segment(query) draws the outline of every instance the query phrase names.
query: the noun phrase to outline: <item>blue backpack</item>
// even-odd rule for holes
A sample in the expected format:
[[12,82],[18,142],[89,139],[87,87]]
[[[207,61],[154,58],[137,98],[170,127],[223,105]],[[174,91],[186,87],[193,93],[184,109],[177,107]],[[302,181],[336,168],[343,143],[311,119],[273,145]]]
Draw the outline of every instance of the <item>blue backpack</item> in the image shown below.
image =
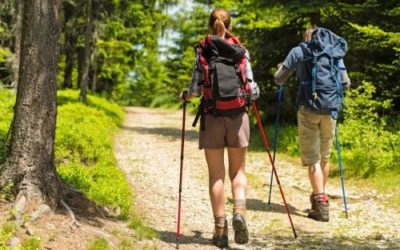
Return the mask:
[[312,35],[311,41],[302,43],[300,45],[301,49],[303,50],[305,67],[310,70],[309,75],[311,79],[300,83],[300,87],[303,92],[307,106],[317,113],[326,114],[331,114],[337,119],[337,114],[342,108],[343,88],[340,79],[340,72],[339,63],[345,56],[347,49],[347,43],[345,40],[329,30],[324,28],[318,28]]

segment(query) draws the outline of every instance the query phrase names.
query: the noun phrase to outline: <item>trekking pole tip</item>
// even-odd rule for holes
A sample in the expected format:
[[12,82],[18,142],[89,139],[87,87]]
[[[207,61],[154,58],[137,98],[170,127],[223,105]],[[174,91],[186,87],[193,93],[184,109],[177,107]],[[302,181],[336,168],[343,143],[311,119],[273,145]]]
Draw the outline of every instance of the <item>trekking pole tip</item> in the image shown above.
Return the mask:
[[179,249],[179,240],[177,240],[176,245],[176,249]]

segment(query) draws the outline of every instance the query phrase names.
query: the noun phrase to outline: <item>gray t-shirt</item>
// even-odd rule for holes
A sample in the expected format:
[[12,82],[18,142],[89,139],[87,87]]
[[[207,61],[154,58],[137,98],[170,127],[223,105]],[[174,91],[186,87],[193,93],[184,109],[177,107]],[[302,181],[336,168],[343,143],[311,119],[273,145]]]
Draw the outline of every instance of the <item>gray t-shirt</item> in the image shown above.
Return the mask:
[[[304,64],[305,56],[303,50],[300,46],[293,47],[274,75],[274,80],[276,84],[284,84],[295,70],[299,81],[303,81],[307,79],[311,79],[311,65]],[[341,82],[344,88],[347,89],[350,87],[350,80],[347,74],[346,68],[343,60],[342,59],[338,62],[338,66],[341,72],[340,77]],[[299,90],[297,98],[297,104],[298,106],[306,104],[304,93]]]

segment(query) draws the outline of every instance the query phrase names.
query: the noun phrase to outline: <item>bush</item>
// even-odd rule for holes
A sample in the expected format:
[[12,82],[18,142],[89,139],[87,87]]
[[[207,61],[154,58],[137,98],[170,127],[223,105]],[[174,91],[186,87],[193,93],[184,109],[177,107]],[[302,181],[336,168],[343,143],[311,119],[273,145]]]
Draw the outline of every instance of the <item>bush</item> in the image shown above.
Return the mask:
[[[281,124],[279,128],[278,135],[277,153],[283,153],[287,154],[291,156],[299,156],[299,147],[298,134],[297,127],[293,125],[283,125]],[[251,129],[251,134],[250,145],[249,149],[252,151],[263,151],[265,150],[261,135],[257,124],[255,122]],[[275,138],[275,124],[273,125],[270,124],[266,127],[264,127],[268,142],[270,147],[271,153],[273,153],[274,142]]]
[[[346,175],[352,175],[356,177],[367,177],[381,175],[391,173],[393,177],[400,175],[400,170],[397,166],[400,159],[400,131],[392,124],[400,124],[399,117],[390,117],[389,123],[384,113],[391,107],[391,100],[382,101],[374,100],[375,87],[370,83],[364,82],[359,87],[350,91],[346,100],[345,107],[343,112],[344,122],[340,123],[338,127],[342,158],[344,164],[346,169]],[[299,156],[299,147],[297,127],[290,125],[282,125],[279,131],[279,140],[277,152],[282,152],[294,156]],[[251,117],[252,131],[250,150],[264,150],[264,146],[254,117]],[[267,122],[266,132],[272,153],[274,140],[274,121]],[[332,148],[332,153],[333,161],[337,163],[337,154],[335,148]],[[332,168],[333,174],[337,174],[337,170]]]
[[118,168],[113,152],[113,143],[112,138],[118,127],[122,123],[123,115],[122,109],[117,105],[95,96],[88,96],[88,104],[86,105],[78,102],[78,91],[67,90],[58,92],[59,107],[58,110],[55,150],[57,169],[61,177],[67,182],[73,186],[81,190],[91,199],[102,205],[109,205],[120,208],[122,212],[122,217],[127,217],[131,203],[131,192],[128,184],[124,176]]
[[397,175],[400,171],[396,167],[399,161],[400,132],[390,132],[386,124],[386,117],[382,114],[391,107],[391,102],[387,100],[382,102],[373,99],[375,88],[371,83],[364,82],[359,87],[350,91],[349,96],[346,100],[344,112],[345,120],[339,127],[343,160],[349,167],[346,169],[352,174],[358,176],[367,177],[375,174],[395,171]]
[[12,91],[8,90],[2,90],[0,86],[0,163],[4,162],[6,153],[8,146],[7,136],[9,131],[10,126],[13,116],[13,108],[15,100],[15,96]]
[[[122,123],[124,113],[122,109],[117,105],[95,96],[89,95],[87,105],[82,104],[78,101],[80,92],[69,90],[58,91],[58,112],[55,145],[55,160],[58,172],[63,180],[78,189],[82,190],[87,196],[100,205],[107,205],[115,208],[119,207],[122,213],[121,217],[127,217],[131,204],[132,195],[128,184],[124,176],[118,167],[113,154],[113,144],[112,137]],[[1,90],[0,93],[0,160],[4,160],[6,147],[4,145],[9,127],[13,114],[13,107],[15,100],[15,95],[10,91]]]

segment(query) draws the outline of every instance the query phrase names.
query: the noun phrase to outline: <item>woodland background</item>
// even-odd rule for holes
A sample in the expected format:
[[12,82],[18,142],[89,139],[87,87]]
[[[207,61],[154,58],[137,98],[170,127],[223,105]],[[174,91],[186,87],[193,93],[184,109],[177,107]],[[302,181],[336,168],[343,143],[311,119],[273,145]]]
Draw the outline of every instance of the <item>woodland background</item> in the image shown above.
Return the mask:
[[[122,209],[121,216],[128,217],[130,191],[121,174],[116,172],[116,163],[112,155],[112,135],[121,124],[124,116],[121,106],[136,106],[180,108],[178,94],[189,85],[194,58],[194,45],[207,34],[208,15],[214,6],[221,6],[230,11],[233,19],[233,32],[238,35],[249,51],[256,80],[261,89],[261,97],[257,100],[264,122],[268,127],[268,136],[273,139],[273,126],[277,108],[276,93],[277,88],[272,79],[278,63],[283,60],[292,47],[301,42],[305,28],[312,24],[328,28],[346,39],[349,47],[345,62],[352,84],[351,90],[346,93],[345,108],[340,116],[339,127],[343,158],[346,168],[346,177],[368,180],[382,190],[398,190],[400,178],[400,3],[396,0],[338,1],[297,1],[251,0],[238,1],[120,0],[62,0],[61,5],[61,28],[57,78],[58,100],[58,110],[55,146],[55,165],[63,180],[84,191],[89,197],[102,204],[114,204]],[[12,141],[10,134],[20,67],[23,11],[23,0],[3,0],[0,4],[0,164],[6,161]],[[295,98],[298,84],[295,77],[291,77],[289,82],[284,85],[284,95],[281,117],[281,128],[278,152],[292,156],[299,156],[295,114]],[[260,138],[254,137],[250,150],[263,150]],[[108,191],[103,183],[114,180],[116,185],[123,185],[116,194],[111,183]],[[7,187],[2,187],[2,196],[7,195]],[[256,130],[256,122],[253,116],[252,125]],[[333,175],[339,172],[333,169]]]

